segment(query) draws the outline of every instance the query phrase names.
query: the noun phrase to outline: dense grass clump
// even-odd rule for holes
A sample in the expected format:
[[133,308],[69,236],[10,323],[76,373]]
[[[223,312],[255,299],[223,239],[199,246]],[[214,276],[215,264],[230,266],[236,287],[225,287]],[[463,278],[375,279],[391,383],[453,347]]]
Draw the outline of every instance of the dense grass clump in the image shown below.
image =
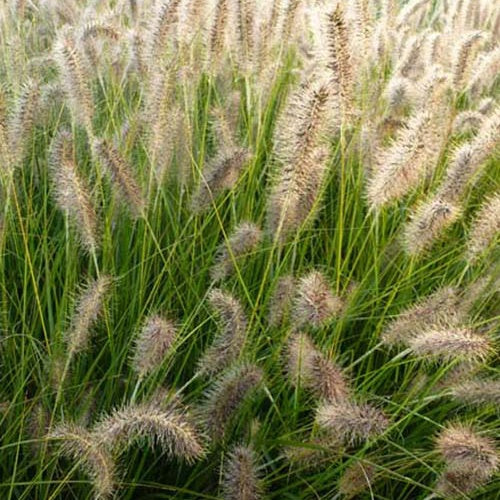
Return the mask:
[[500,12],[492,0],[30,0],[7,0],[0,8],[0,498],[8,500],[105,499],[367,499],[494,498],[498,494],[500,377],[498,366],[500,255],[499,81],[500,59]]

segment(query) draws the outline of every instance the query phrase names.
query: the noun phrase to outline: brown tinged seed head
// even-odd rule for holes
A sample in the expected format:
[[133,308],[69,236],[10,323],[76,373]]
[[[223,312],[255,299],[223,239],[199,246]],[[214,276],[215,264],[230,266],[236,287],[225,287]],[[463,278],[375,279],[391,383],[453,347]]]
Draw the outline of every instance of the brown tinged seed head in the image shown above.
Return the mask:
[[225,372],[221,374],[207,394],[206,401],[200,409],[200,412],[210,436],[215,440],[219,440],[223,439],[234,416],[239,409],[243,404],[261,384],[263,379],[263,373],[261,369],[255,365],[251,364],[244,364],[237,366],[232,366]]
[[262,490],[257,463],[257,458],[255,452],[252,447],[243,445],[237,445],[232,447],[226,458],[223,471],[222,496],[224,500],[257,500],[262,498]]
[[489,478],[499,469],[499,458],[493,439],[479,435],[473,428],[468,425],[460,423],[453,423],[447,425],[444,430],[440,433],[436,439],[436,449],[441,455],[447,466],[456,471],[465,472],[472,472],[480,477]]
[[349,396],[350,390],[349,385],[341,369],[334,361],[327,358],[323,353],[319,351],[311,340],[306,334],[296,333],[289,340],[287,352],[287,372],[290,382],[295,386],[301,386],[313,392],[317,397],[327,401],[341,401],[345,399]]
[[456,470],[452,468],[446,468],[440,475],[436,484],[435,489],[436,494],[447,499],[463,499],[465,495],[470,495],[476,489],[485,483],[486,479],[478,475],[473,471],[468,471]]
[[224,369],[239,358],[243,349],[246,340],[247,320],[244,310],[240,302],[230,294],[219,289],[213,289],[209,295],[209,300],[211,307],[215,310],[219,317],[220,329],[215,338],[211,346],[206,350],[199,363],[199,372],[213,374]]
[[321,327],[333,319],[341,314],[344,308],[344,301],[339,297],[334,295],[330,289],[330,285],[324,275],[318,271],[313,271],[308,274],[300,278],[294,302],[293,313],[293,319],[298,327],[310,326],[315,327]]
[[496,193],[484,202],[478,212],[472,224],[467,245],[467,260],[470,262],[475,262],[479,256],[485,253],[495,240],[500,231],[500,193]]
[[211,276],[214,281],[219,281],[229,276],[235,271],[235,267],[241,259],[257,248],[262,238],[262,231],[257,225],[251,222],[241,222],[236,227],[233,232],[229,237],[227,241],[221,244],[218,249],[215,263],[211,270]]
[[92,202],[91,194],[86,183],[79,173],[73,158],[73,139],[70,132],[66,130],[60,130],[53,139],[50,152],[49,167],[52,178],[56,201],[60,209],[73,223],[78,233],[82,245],[89,253],[95,253],[98,249],[100,237],[98,227],[98,218]]
[[132,168],[125,160],[116,148],[108,141],[104,139],[95,138],[93,142],[93,150],[95,155],[100,161],[110,176],[114,185],[120,192],[134,216],[139,217],[143,215],[146,209],[146,202],[143,196],[139,185],[133,174]]
[[82,291],[77,300],[75,310],[72,317],[69,329],[65,332],[65,341],[67,345],[68,356],[72,357],[73,355],[86,350],[88,347],[92,329],[98,318],[102,313],[104,305],[104,299],[110,288],[112,283],[112,277],[104,275],[95,280],[90,282]]
[[72,423],[65,423],[57,425],[48,436],[49,439],[53,439],[59,441],[59,450],[62,455],[77,462],[79,466],[90,478],[94,492],[94,498],[103,500],[112,498],[115,490],[116,479],[115,464],[111,455],[101,444],[99,435],[88,431],[84,428]]
[[106,448],[116,450],[127,448],[134,443],[146,440],[152,446],[157,445],[170,458],[176,458],[184,460],[190,464],[204,456],[204,448],[202,436],[191,420],[186,408],[182,407],[176,399],[169,404],[159,404],[155,401],[136,404],[130,404],[114,411],[109,415],[102,418],[95,426],[94,432]]
[[403,234],[405,251],[410,255],[418,256],[428,250],[443,233],[449,227],[461,216],[461,208],[457,204],[438,197],[434,197],[420,205],[415,211],[411,219],[406,226]]
[[322,428],[328,431],[337,437],[347,445],[352,445],[357,442],[370,440],[375,438],[382,434],[389,426],[389,420],[383,411],[367,403],[357,403],[346,400],[341,400],[343,401],[323,403],[318,407],[316,414],[316,423]]
[[154,315],[147,318],[137,336],[135,342],[132,359],[132,367],[141,379],[142,378],[153,371],[160,366],[171,350],[177,336],[177,329],[173,322],[158,315]]
[[403,311],[387,325],[382,334],[382,341],[388,345],[407,344],[410,340],[420,333],[428,329],[429,325],[434,324],[455,324],[465,319],[467,310],[461,307],[461,298],[456,288],[450,287],[443,287],[438,289],[425,298],[419,300],[414,304]]
[[487,336],[478,334],[467,328],[462,328],[452,327],[430,329],[417,335],[409,341],[409,346],[413,353],[424,358],[441,360],[445,362],[456,360],[472,363],[479,363],[484,361],[491,352],[492,347],[490,339]]
[[222,150],[210,163],[207,167],[207,171],[202,173],[199,185],[197,189],[193,194],[191,202],[191,207],[195,212],[200,212],[210,208],[215,198],[222,192],[233,188],[237,182],[244,168],[248,163],[251,157],[249,150],[245,148],[233,147],[233,148]]
[[500,411],[500,380],[483,378],[465,380],[450,387],[452,397],[456,400],[467,405],[478,406],[489,405],[493,405]]

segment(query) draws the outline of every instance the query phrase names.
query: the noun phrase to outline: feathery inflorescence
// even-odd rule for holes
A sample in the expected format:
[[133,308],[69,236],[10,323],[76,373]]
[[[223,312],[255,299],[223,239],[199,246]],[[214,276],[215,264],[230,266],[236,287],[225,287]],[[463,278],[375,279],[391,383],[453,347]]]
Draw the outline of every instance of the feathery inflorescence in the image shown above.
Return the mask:
[[308,274],[300,278],[293,306],[293,320],[298,327],[310,326],[317,327],[324,325],[341,314],[345,306],[344,301],[339,297],[334,295],[326,278],[323,274],[318,271],[313,271]]
[[287,372],[290,382],[295,386],[301,386],[309,390],[319,398],[328,401],[341,401],[347,398],[350,393],[350,387],[340,367],[332,360],[319,351],[311,340],[306,334],[297,333],[292,335],[288,343],[287,356]]
[[219,289],[213,289],[209,295],[209,301],[211,306],[218,314],[220,325],[220,329],[216,335],[212,344],[206,351],[199,362],[199,371],[202,373],[208,373],[213,374],[222,370],[238,359],[241,354],[246,340],[247,320],[244,309],[238,300],[230,294]]
[[73,140],[69,130],[60,130],[53,140],[50,153],[49,164],[52,177],[56,200],[61,210],[73,221],[75,228],[79,233],[82,246],[91,253],[95,253],[99,246],[99,228],[97,215],[93,206],[91,196],[87,184],[80,174],[74,160]]
[[343,496],[343,498],[349,499],[355,497],[364,491],[371,488],[372,483],[376,480],[376,471],[373,465],[363,460],[357,460],[345,470],[339,480],[338,487],[339,491]]
[[477,333],[468,328],[451,327],[435,328],[418,334],[409,341],[409,346],[413,353],[424,358],[435,359],[439,359],[445,361],[459,360],[472,363],[480,362],[485,360],[491,352],[492,348],[491,341],[486,335]]
[[129,404],[102,418],[96,425],[93,433],[98,436],[101,443],[107,448],[120,450],[128,447],[137,442],[147,441],[152,446],[157,445],[168,457],[182,459],[189,463],[196,461],[204,455],[204,447],[203,438],[200,432],[193,423],[187,410],[178,401],[174,400],[167,404],[161,405],[154,401],[137,404]]
[[136,338],[131,363],[134,370],[140,378],[142,378],[153,371],[160,366],[171,350],[177,336],[177,328],[173,322],[158,315],[152,315],[146,319]]
[[238,365],[231,367],[220,375],[209,390],[205,401],[200,410],[203,419],[210,435],[214,440],[221,440],[224,436],[232,420],[240,406],[248,399],[261,383],[263,379],[263,373],[261,369],[255,365],[249,364]]
[[368,403],[358,403],[347,400],[340,400],[342,401],[324,403],[319,406],[316,413],[316,423],[322,428],[328,431],[341,440],[346,444],[351,445],[357,442],[371,440],[381,435],[389,427],[389,420],[383,411]]
[[257,458],[255,452],[251,446],[237,445],[232,447],[226,459],[223,471],[222,495],[225,500],[257,500],[262,498],[262,489],[257,464]]
[[104,275],[89,283],[79,296],[77,300],[75,310],[73,314],[69,328],[65,333],[65,339],[67,346],[68,355],[70,358],[74,355],[87,349],[89,344],[92,329],[96,321],[103,311],[104,301],[106,295],[112,283],[112,278],[108,276]]
[[276,327],[281,325],[289,315],[296,289],[296,281],[294,277],[290,275],[284,275],[278,279],[272,295],[270,299],[269,312],[269,324]]
[[211,270],[211,276],[214,281],[219,281],[229,276],[234,273],[240,261],[258,246],[262,238],[262,232],[256,224],[249,222],[242,222],[235,228],[233,232],[228,238],[227,243],[225,242],[220,245],[218,250],[215,263]]
[[93,487],[95,499],[108,499],[112,497],[115,491],[116,485],[116,479],[115,464],[111,454],[102,444],[100,440],[100,436],[93,433],[80,426],[70,423],[63,423],[55,427],[47,437],[59,441],[59,450],[62,455],[72,460],[76,461],[79,466],[89,477]]
[[462,403],[475,406],[490,405],[488,404],[494,405],[500,409],[500,381],[495,379],[481,378],[477,378],[473,379],[469,379],[450,387],[451,394],[454,399]]

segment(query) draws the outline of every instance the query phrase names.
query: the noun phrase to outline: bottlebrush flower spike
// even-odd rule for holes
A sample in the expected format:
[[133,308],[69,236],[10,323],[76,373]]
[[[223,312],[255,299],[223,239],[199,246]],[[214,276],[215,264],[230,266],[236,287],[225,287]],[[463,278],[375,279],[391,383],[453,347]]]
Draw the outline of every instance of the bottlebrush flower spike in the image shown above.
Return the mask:
[[448,424],[436,439],[436,447],[446,464],[455,471],[468,472],[472,472],[477,476],[489,478],[499,469],[499,457],[493,440],[487,437],[481,436],[471,427],[465,424],[459,423],[454,424]]
[[217,379],[207,395],[206,400],[201,409],[201,414],[210,435],[215,440],[221,440],[224,436],[233,418],[240,407],[252,394],[259,386],[262,382],[263,378],[263,373],[261,369],[255,365],[249,364],[245,364],[240,366],[234,366],[230,368]]
[[271,191],[267,209],[267,221],[268,233],[281,242],[303,224],[317,206],[317,201],[322,183],[327,170],[328,150],[323,143],[326,135],[339,122],[331,115],[336,108],[333,99],[331,82],[323,76],[305,84],[302,89],[294,94],[277,128],[275,143],[275,153],[278,167]]
[[293,319],[295,323],[298,327],[311,326],[316,327],[320,327],[341,314],[345,306],[344,301],[339,297],[334,295],[330,289],[330,285],[324,275],[317,271],[313,271],[300,279],[294,302]]
[[58,32],[53,51],[55,60],[58,65],[60,72],[60,79],[65,91],[70,109],[76,122],[84,126],[90,137],[92,129],[92,122],[95,110],[91,86],[91,72],[86,59],[79,44],[77,42],[73,27],[67,25]]
[[458,323],[465,319],[467,311],[460,307],[461,299],[457,289],[450,287],[444,287],[437,290],[428,296],[418,301],[413,305],[401,313],[387,325],[382,334],[382,341],[387,345],[406,344],[411,339],[428,328],[429,325],[436,324],[445,323],[450,325]]
[[486,482],[488,480],[478,475],[474,472],[468,471],[459,471],[452,468],[450,469],[445,469],[440,475],[436,484],[435,489],[436,494],[447,499],[463,499],[465,495],[469,495]]
[[81,293],[77,301],[74,313],[71,322],[70,327],[65,334],[65,338],[68,354],[71,358],[74,354],[87,350],[89,342],[92,328],[103,310],[103,301],[112,283],[112,278],[108,276],[100,276],[96,281],[91,281]]
[[491,342],[487,336],[478,334],[467,328],[449,327],[447,328],[435,328],[419,334],[409,341],[409,345],[411,349],[416,355],[433,359],[439,359],[446,362],[456,360],[460,360],[471,363],[483,362],[491,352]]
[[484,253],[495,240],[496,236],[500,233],[500,193],[497,193],[485,201],[481,207],[472,224],[467,245],[467,258],[469,262],[475,262],[480,255]]
[[347,398],[350,393],[349,385],[340,367],[333,361],[327,358],[323,353],[319,351],[311,340],[306,334],[296,333],[289,340],[287,352],[287,372],[290,382],[295,386],[301,386],[313,392],[317,397],[327,401],[341,401]]
[[223,473],[222,496],[224,500],[257,500],[262,498],[262,488],[257,463],[257,458],[255,452],[251,446],[235,445],[228,454],[224,467]]
[[262,232],[258,226],[251,222],[242,222],[235,228],[233,233],[229,236],[228,241],[221,244],[218,250],[215,264],[211,270],[211,276],[214,281],[219,281],[229,276],[235,272],[235,267],[241,259],[257,248],[262,238]]
[[159,404],[155,401],[136,404],[131,404],[115,411],[101,419],[94,428],[94,434],[98,436],[102,444],[109,449],[118,450],[126,448],[136,442],[148,441],[151,446],[158,445],[163,452],[170,458],[183,459],[190,464],[204,456],[204,448],[201,434],[192,422],[186,408],[180,405],[178,401],[174,400],[169,404]]
[[383,433],[389,425],[389,420],[385,414],[379,409],[367,403],[357,403],[346,400],[335,402],[322,403],[317,410],[316,415],[316,423],[322,428],[328,431],[348,445],[351,445],[359,441],[365,441],[375,438]]
[[428,250],[441,235],[445,229],[452,225],[461,216],[461,208],[454,203],[441,198],[435,197],[419,206],[406,226],[403,237],[405,250],[408,254],[417,256]]
[[290,275],[286,275],[279,278],[276,285],[270,300],[269,311],[269,324],[276,327],[281,325],[289,313],[291,308],[296,289],[296,281],[294,277]]
[[247,148],[234,147],[222,150],[210,163],[207,167],[206,172],[202,172],[202,176],[198,188],[193,194],[191,202],[192,209],[198,212],[208,209],[216,197],[225,190],[233,188],[238,180],[242,171],[247,164],[251,156]]
[[466,80],[470,66],[470,62],[473,57],[473,49],[484,37],[484,32],[476,31],[464,35],[459,45],[454,59],[453,68],[453,84],[456,90],[461,90]]
[[171,41],[176,39],[177,34],[173,33],[179,21],[182,3],[181,0],[160,0],[156,5],[150,28],[149,57],[149,65],[152,70],[165,56],[166,49]]
[[95,138],[93,144],[93,149],[95,154],[107,171],[112,179],[113,183],[122,195],[134,216],[138,217],[144,214],[146,207],[146,203],[136,179],[134,178],[131,166],[127,164],[125,160],[116,148],[108,141],[104,139]]
[[500,380],[484,378],[478,378],[474,379],[466,380],[450,387],[452,397],[456,400],[467,405],[479,406],[492,404],[500,409]]
[[218,0],[215,9],[215,15],[209,36],[208,45],[209,46],[210,62],[209,67],[217,67],[221,60],[225,45],[225,41],[229,15],[229,0]]
[[173,322],[158,315],[154,315],[147,318],[138,335],[135,341],[134,350],[132,358],[132,367],[141,379],[145,376],[153,371],[161,365],[171,349],[177,337],[177,329]]
[[52,141],[49,162],[49,166],[57,203],[59,207],[73,223],[78,233],[83,247],[92,254],[98,250],[99,242],[98,219],[92,203],[91,195],[84,179],[79,175],[77,166],[73,158],[73,140],[70,132],[66,130],[60,130]]
[[477,111],[468,110],[462,112],[457,115],[454,121],[453,126],[453,132],[458,134],[473,133],[477,131],[480,127],[485,117],[483,114]]
[[245,313],[239,301],[229,294],[218,289],[210,291],[209,300],[211,305],[219,315],[220,321],[220,332],[216,335],[212,345],[207,350],[202,357],[199,363],[199,369],[201,373],[216,373],[222,370],[238,359],[243,349],[246,338],[247,321]]
[[111,455],[101,444],[100,440],[100,436],[90,432],[84,428],[71,423],[57,425],[48,436],[51,439],[58,440],[60,453],[64,456],[75,461],[90,478],[94,491],[95,499],[109,499],[114,495],[116,481],[115,464]]

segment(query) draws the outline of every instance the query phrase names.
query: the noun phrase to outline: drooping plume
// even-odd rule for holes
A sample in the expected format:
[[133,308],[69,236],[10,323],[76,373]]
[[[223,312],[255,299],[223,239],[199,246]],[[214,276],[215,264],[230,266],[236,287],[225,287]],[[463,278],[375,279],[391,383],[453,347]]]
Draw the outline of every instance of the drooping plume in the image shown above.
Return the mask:
[[203,355],[199,363],[199,369],[201,373],[216,373],[222,370],[238,359],[243,349],[246,339],[247,319],[243,308],[239,301],[230,294],[218,289],[210,291],[209,300],[210,304],[217,313],[219,317],[220,329],[216,335],[212,344]]
[[211,274],[213,281],[219,281],[229,276],[235,272],[235,268],[241,263],[242,259],[256,248],[262,239],[262,232],[258,226],[251,222],[243,222],[237,225],[237,226],[229,237],[227,241],[222,243],[219,247],[215,263],[211,270]]
[[152,446],[156,445],[170,458],[177,458],[192,463],[202,457],[204,453],[203,437],[193,423],[186,408],[175,400],[168,404],[159,405],[156,401],[137,404],[130,404],[113,412],[109,415],[102,418],[95,426],[94,432],[99,438],[102,445],[114,450],[122,450],[137,442],[147,442]]

